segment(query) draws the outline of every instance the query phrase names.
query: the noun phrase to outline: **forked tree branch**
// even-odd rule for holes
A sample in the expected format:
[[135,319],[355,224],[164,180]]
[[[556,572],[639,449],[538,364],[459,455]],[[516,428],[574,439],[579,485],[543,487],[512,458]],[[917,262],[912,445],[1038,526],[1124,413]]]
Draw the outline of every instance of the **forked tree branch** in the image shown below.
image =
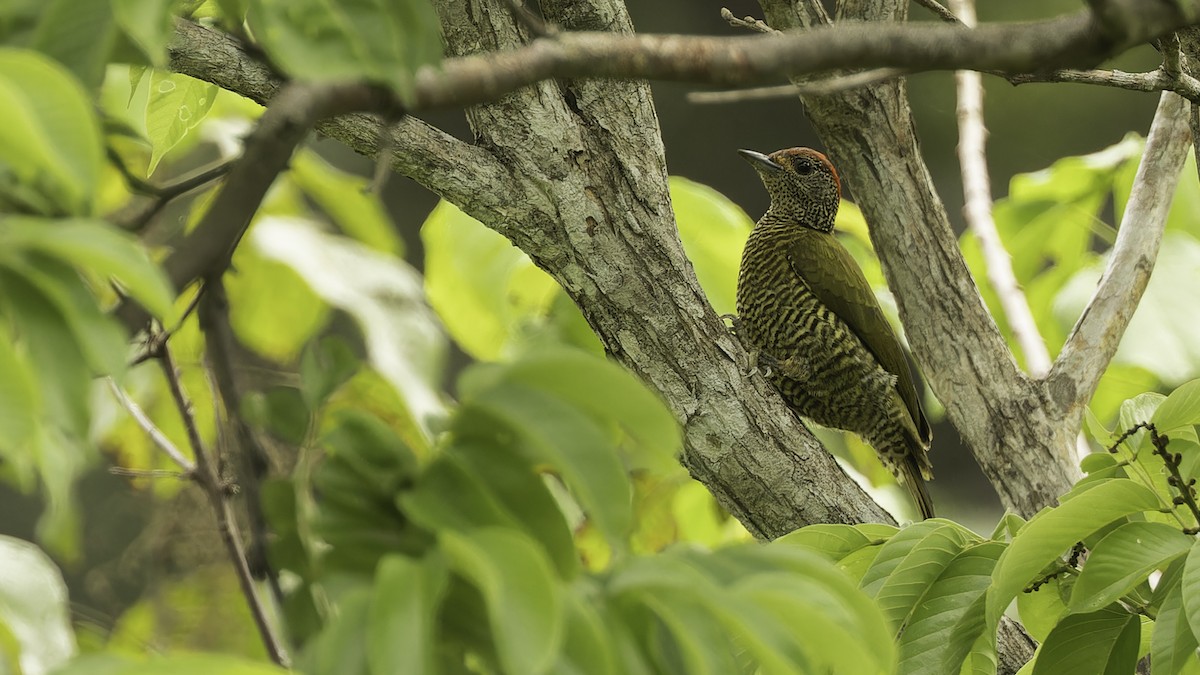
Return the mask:
[[1107,266],[1095,293],[1070,334],[1045,383],[1051,399],[1064,409],[1075,409],[1087,403],[1109,363],[1150,279],[1178,178],[1189,147],[1189,104],[1175,93],[1163,92],[1117,235]]

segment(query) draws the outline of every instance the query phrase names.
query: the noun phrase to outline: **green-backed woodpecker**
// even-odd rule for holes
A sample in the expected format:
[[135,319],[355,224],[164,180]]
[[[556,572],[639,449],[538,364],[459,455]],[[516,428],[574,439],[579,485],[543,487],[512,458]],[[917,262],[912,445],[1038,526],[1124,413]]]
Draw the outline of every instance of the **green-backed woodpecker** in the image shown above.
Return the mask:
[[823,426],[855,432],[874,447],[883,462],[908,489],[925,519],[935,514],[924,481],[933,478],[927,454],[932,436],[901,343],[885,316],[863,272],[832,232],[841,196],[840,179],[825,155],[808,148],[791,148],[767,155],[747,150],[738,151],[754,167],[770,195],[770,207],[752,230],[744,250],[738,279],[736,332],[788,404],[803,416]]

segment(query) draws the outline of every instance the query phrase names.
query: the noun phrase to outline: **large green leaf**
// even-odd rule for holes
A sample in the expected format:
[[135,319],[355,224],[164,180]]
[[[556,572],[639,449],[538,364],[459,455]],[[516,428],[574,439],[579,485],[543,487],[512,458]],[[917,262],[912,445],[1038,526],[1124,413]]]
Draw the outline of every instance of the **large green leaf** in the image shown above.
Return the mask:
[[[1190,665],[1194,671],[1200,663],[1197,659],[1197,649],[1200,645],[1190,625],[1183,604],[1182,585],[1179,577],[1175,577],[1168,586],[1156,617],[1151,642],[1151,661],[1154,674],[1165,673],[1174,675]],[[1165,575],[1161,583],[1168,583]]]
[[[1200,242],[1193,235],[1178,231],[1167,231],[1164,236],[1151,280],[1126,330],[1114,359],[1113,363],[1140,367],[1153,373],[1165,383],[1176,384],[1200,375],[1200,336],[1177,317],[1193,315],[1200,311],[1200,301],[1195,294],[1180,293],[1178,289],[1200,287]],[[1102,273],[1105,262],[1101,261],[1080,271],[1062,289],[1055,301],[1054,313],[1063,326],[1072,326],[1091,297]]]
[[1125,675],[1133,671],[1137,663],[1140,631],[1140,620],[1138,616],[1117,608],[1105,608],[1092,613],[1071,615],[1064,618],[1050,634],[1040,648],[1033,675]]
[[479,360],[496,360],[511,353],[518,345],[524,329],[542,320],[550,310],[553,299],[561,293],[558,284],[501,235],[489,229],[444,200],[433,211],[422,226],[421,235],[425,250],[425,287],[430,302],[457,343],[469,354]]
[[897,635],[902,634],[910,615],[918,609],[930,587],[968,543],[973,543],[977,538],[957,524],[939,519],[931,519],[900,531],[883,545],[874,562],[861,580],[862,590],[875,599]]
[[519,445],[531,461],[544,462],[560,473],[592,519],[613,545],[620,546],[632,527],[632,489],[625,470],[602,429],[590,418],[569,403],[547,392],[516,382],[504,382],[474,394],[465,400],[454,422],[455,431],[465,437],[497,438],[505,434],[515,434]]
[[25,672],[46,672],[62,664],[75,653],[75,637],[71,626],[67,588],[58,568],[45,553],[32,544],[12,537],[0,535],[0,569],[5,570],[0,576],[0,633],[6,633],[13,638],[19,651],[20,663]]
[[167,56],[166,49],[173,33],[172,11],[178,0],[112,0],[112,9],[118,25],[141,52],[149,63],[157,67],[165,66]]
[[954,629],[965,613],[982,609],[979,601],[990,584],[996,562],[1005,548],[1002,543],[990,541],[968,546],[942,568],[936,579],[926,587],[919,601],[914,607],[898,643],[900,671],[908,675],[935,675],[942,672],[942,662],[953,649]]
[[90,90],[98,89],[105,74],[105,68],[116,37],[116,26],[109,0],[44,0],[33,36],[28,46],[53,58],[67,68]]
[[1178,528],[1160,523],[1144,522],[1130,522],[1117,527],[1094,546],[1073,588],[1068,607],[1072,613],[1096,611],[1114,602],[1146,578],[1153,571],[1164,567],[1177,557],[1187,553],[1195,538],[1184,534]]
[[448,577],[443,561],[434,556],[419,560],[394,555],[383,558],[377,568],[365,635],[368,663],[372,675],[389,675],[399,673],[433,673],[437,614]]
[[168,280],[160,268],[152,263],[137,239],[102,220],[71,219],[55,220],[12,216],[0,221],[0,250],[11,252],[23,249],[37,251],[54,257],[81,270],[118,281],[126,292],[167,325],[174,324],[173,311],[174,293]]
[[469,533],[441,532],[441,546],[452,569],[476,587],[485,599],[492,636],[500,662],[508,675],[537,675],[548,671],[556,658],[564,633],[564,616],[560,585],[547,558],[533,541],[517,531],[498,528],[480,528]]
[[404,248],[379,196],[370,190],[367,179],[336,169],[313,150],[301,149],[292,158],[289,176],[337,225],[344,233],[371,248],[386,253],[401,255]]
[[692,263],[701,286],[717,314],[736,313],[735,293],[742,248],[754,223],[743,210],[725,196],[706,186],[680,177],[670,177],[670,193],[675,217],[684,249]]
[[341,81],[363,79],[389,85],[405,100],[411,99],[415,73],[420,66],[439,63],[442,52],[440,22],[428,0],[346,0],[336,3],[319,0],[251,0],[248,19],[255,34],[263,43],[272,61],[293,77],[317,81]]
[[249,245],[238,246],[233,258],[234,273],[225,276],[225,285],[230,298],[229,319],[239,341],[259,354],[281,363],[291,362],[327,322],[330,308],[308,285],[296,270],[284,263],[265,256],[257,247],[257,239],[252,239]]
[[674,465],[674,458],[681,445],[681,435],[678,423],[660,399],[628,371],[607,360],[579,350],[562,348],[553,348],[526,355],[511,364],[500,366],[479,366],[466,373],[460,381],[460,395],[469,400],[474,392],[495,384],[498,380],[530,386],[555,397],[586,413],[599,423],[619,427],[633,443],[631,455],[635,464],[653,466],[660,469]]
[[1154,423],[1158,431],[1163,434],[1169,434],[1182,427],[1190,427],[1200,423],[1200,378],[1182,384],[1167,397],[1155,411],[1150,421]]
[[[88,95],[80,85],[62,66],[35,52],[0,47],[0,186],[6,174],[33,188],[45,202],[42,212],[48,215],[87,215],[91,212],[102,163],[103,151],[99,125]],[[5,196],[0,192],[0,204]]]

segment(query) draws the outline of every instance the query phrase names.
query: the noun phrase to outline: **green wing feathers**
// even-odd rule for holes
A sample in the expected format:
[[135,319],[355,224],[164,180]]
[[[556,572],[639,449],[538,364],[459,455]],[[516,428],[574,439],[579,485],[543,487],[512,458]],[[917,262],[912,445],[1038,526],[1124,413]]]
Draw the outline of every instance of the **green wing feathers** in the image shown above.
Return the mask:
[[923,412],[909,365],[897,335],[886,318],[865,276],[851,255],[832,233],[805,230],[788,252],[793,270],[826,307],[846,322],[884,369],[896,377],[896,389],[910,414],[920,440],[927,446],[931,439],[931,430]]

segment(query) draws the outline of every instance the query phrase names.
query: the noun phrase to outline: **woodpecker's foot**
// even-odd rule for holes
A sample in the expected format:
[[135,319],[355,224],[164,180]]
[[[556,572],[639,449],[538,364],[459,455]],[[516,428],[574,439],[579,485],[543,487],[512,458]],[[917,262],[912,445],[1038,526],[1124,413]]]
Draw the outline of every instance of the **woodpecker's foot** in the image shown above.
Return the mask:
[[780,359],[763,351],[757,354],[752,354],[751,358],[754,365],[761,364],[766,368],[764,375],[769,378],[773,374],[793,380],[804,381],[809,379],[809,369],[806,363],[794,355],[784,359]]

